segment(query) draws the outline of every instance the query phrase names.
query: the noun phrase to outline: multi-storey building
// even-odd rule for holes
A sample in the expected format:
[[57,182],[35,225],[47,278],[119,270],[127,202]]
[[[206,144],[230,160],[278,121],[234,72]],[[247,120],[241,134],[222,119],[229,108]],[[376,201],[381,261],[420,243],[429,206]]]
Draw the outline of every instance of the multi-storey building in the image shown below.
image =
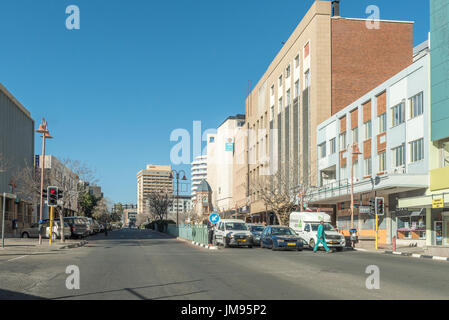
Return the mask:
[[193,208],[192,205],[192,197],[190,196],[183,195],[179,195],[179,197],[175,195],[172,203],[168,210],[168,220],[177,221],[177,218],[179,218],[179,224],[184,223],[192,212],[191,212]]
[[[15,187],[19,181],[15,181],[15,175],[26,168],[33,168],[34,158],[34,121],[31,117],[30,113],[4,86],[0,84],[0,210],[3,210],[3,192],[8,193],[16,193]],[[6,233],[11,233],[12,220],[16,220],[19,227],[27,227],[32,221],[32,200],[21,197],[19,204],[11,199],[6,199],[5,229]],[[0,228],[2,222],[0,220]]]
[[196,192],[198,188],[198,187],[203,179],[207,179],[207,155],[203,155],[195,158],[191,165],[191,177],[192,181],[191,192],[191,196],[192,196],[191,200],[194,201],[196,200]]
[[[426,210],[422,208],[410,211],[398,208],[398,200],[416,196],[424,191],[428,185],[429,151],[429,122],[430,116],[429,93],[429,58],[427,42],[416,48],[414,63],[335,114],[317,127],[317,174],[318,188],[310,200],[314,205],[335,206],[337,210],[336,222],[338,229],[348,231],[353,227],[358,228],[360,237],[374,237],[375,223],[374,216],[367,213],[359,212],[359,206],[369,206],[369,200],[378,197],[385,197],[386,213],[380,220],[380,244],[391,244],[392,237],[397,237],[399,244],[415,243],[424,246],[426,237]],[[356,206],[353,217],[354,224],[351,223],[351,184]]]
[[171,170],[172,172],[171,166],[157,165],[153,165],[149,164],[151,165],[147,165],[146,169],[142,170],[137,173],[137,198],[138,214],[143,214],[145,209],[146,200],[149,194],[156,192],[161,192],[173,193],[173,188],[172,179],[170,178]]
[[235,209],[235,204],[233,198],[233,169],[234,163],[235,137],[239,128],[243,127],[245,120],[245,115],[229,116],[218,128],[216,134],[208,136],[207,147],[208,158],[207,173],[207,181],[212,189],[212,204],[218,211],[225,215]]
[[415,211],[425,208],[426,212],[426,246],[428,255],[449,256],[449,58],[448,54],[449,46],[449,4],[443,0],[430,0],[430,7],[430,40],[431,56],[430,79],[431,95],[430,100],[431,108],[430,131],[430,141],[429,148],[424,151],[429,160],[430,180],[426,191],[412,198],[399,199],[399,207]]
[[[311,7],[266,71],[246,100],[246,117],[249,133],[248,153],[250,186],[254,184],[262,175],[272,175],[280,169],[291,171],[294,178],[291,188],[298,191],[316,185],[317,169],[315,160],[317,156],[316,143],[316,127],[325,120],[411,64],[413,53],[413,23],[398,21],[373,21],[362,19],[342,18],[339,13],[339,1],[315,1]],[[251,191],[251,213],[264,213],[267,209],[256,191]]]

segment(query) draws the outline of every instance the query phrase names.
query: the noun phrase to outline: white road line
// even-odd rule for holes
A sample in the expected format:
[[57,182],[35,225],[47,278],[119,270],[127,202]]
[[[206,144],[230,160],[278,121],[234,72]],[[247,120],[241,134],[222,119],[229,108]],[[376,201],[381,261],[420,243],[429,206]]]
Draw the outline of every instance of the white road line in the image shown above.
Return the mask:
[[25,257],[27,257],[27,255],[22,256],[11,259],[6,261],[8,262],[16,260],[21,259]]
[[402,255],[402,253],[400,252],[393,252],[394,255]]
[[421,258],[421,255],[419,254],[412,254],[412,257],[417,258]]
[[433,258],[434,260],[447,261],[447,258],[443,257],[433,256]]

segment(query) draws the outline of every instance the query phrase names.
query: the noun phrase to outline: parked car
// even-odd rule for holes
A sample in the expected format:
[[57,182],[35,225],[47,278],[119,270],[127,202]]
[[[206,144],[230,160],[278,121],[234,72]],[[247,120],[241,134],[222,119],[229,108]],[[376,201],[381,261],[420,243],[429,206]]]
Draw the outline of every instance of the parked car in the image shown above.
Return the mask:
[[89,235],[93,235],[94,233],[93,227],[93,223],[92,218],[82,217],[79,218],[82,219],[86,225],[87,226],[88,234]]
[[[23,229],[21,235],[22,238],[38,238],[39,236],[39,225],[40,224],[37,223],[33,224],[28,228]],[[53,239],[60,238],[61,238],[62,232],[61,228],[60,227],[60,222],[54,219],[53,224]],[[50,221],[46,219],[42,225],[43,228],[45,228],[45,233],[44,238],[49,238],[50,236]],[[64,238],[67,238],[66,239],[71,237],[71,231],[70,226],[66,223],[64,221]]]
[[104,224],[101,224],[99,225],[100,229],[100,233],[101,233],[105,232],[105,228]]
[[263,232],[261,237],[260,244],[262,248],[269,248],[273,250],[283,249],[286,250],[293,250],[302,251],[304,243],[303,239],[298,236],[291,227],[275,226],[267,226]]
[[74,238],[82,238],[88,235],[88,231],[86,223],[81,218],[77,217],[64,217],[64,221],[70,226],[73,239]]
[[[317,240],[317,232],[320,221],[324,221],[324,229],[326,237],[326,243],[329,248],[334,248],[338,251],[343,251],[346,244],[345,236],[335,230],[335,228],[330,224],[331,218],[329,214],[314,212],[293,212],[290,216],[290,226],[300,237],[304,239],[311,249],[313,249]],[[319,247],[321,248],[324,246],[320,243]]]
[[215,226],[213,243],[217,245],[222,244],[225,248],[231,246],[246,246],[249,248],[253,248],[253,237],[247,226],[243,220],[228,219],[222,219],[219,223],[216,227]]
[[260,244],[260,242],[261,236],[265,228],[265,226],[258,224],[247,224],[248,228],[248,230],[252,233],[253,239],[253,243],[255,246],[259,246]]
[[93,230],[94,234],[99,233],[101,229],[100,226],[100,225],[97,220],[93,219],[92,218]]

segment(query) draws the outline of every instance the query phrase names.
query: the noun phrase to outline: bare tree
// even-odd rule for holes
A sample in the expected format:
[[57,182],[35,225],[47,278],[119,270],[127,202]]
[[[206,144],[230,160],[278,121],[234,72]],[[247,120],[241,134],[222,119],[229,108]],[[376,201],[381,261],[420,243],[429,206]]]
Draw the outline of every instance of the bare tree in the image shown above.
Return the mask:
[[298,203],[301,196],[303,201],[308,201],[314,188],[309,183],[309,179],[300,179],[297,168],[293,167],[293,165],[289,165],[286,167],[282,167],[273,174],[272,175],[260,176],[250,181],[250,192],[263,202],[267,209],[273,211],[277,218],[278,222],[282,225],[288,225],[289,221],[289,217],[292,212],[299,207]]
[[158,192],[153,192],[148,195],[147,202],[148,211],[151,216],[157,221],[163,221],[167,216],[169,208],[173,205],[174,197],[170,191],[166,190],[162,190]]
[[41,189],[41,177],[39,168],[33,168],[35,167],[26,163],[24,168],[14,174],[14,180],[16,184],[16,192],[19,197],[29,202],[34,205],[38,205],[40,203]]
[[110,215],[108,209],[108,203],[107,199],[103,198],[98,201],[98,202],[96,206],[94,207],[92,217],[98,221],[102,222],[100,223],[105,223],[109,222],[110,218]]

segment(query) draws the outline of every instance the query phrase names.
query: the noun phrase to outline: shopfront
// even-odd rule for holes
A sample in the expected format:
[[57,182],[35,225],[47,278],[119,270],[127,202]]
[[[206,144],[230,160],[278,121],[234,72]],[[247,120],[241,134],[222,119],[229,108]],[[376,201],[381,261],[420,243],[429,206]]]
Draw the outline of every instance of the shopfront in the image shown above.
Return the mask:
[[432,246],[445,246],[449,247],[449,208],[448,211],[444,211],[441,209],[433,209],[432,212]]
[[426,211],[423,207],[423,209],[417,209],[412,211],[406,210],[400,210],[396,211],[393,215],[393,236],[396,236],[398,246],[410,246],[408,245],[424,247],[426,243],[427,230],[426,223]]

